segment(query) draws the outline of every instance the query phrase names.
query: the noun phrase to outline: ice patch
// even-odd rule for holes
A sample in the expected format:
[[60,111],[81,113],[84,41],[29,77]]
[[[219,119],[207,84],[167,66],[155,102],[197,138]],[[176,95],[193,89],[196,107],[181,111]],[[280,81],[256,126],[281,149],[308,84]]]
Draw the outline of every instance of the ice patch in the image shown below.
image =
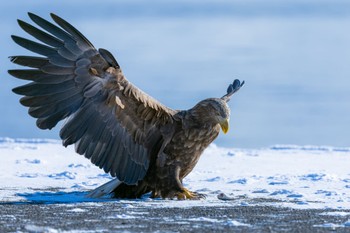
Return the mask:
[[247,184],[248,180],[245,178],[241,178],[243,179],[239,179],[228,182],[230,184],[237,184],[235,183],[240,184]]
[[34,160],[27,159],[23,159],[25,160],[16,160],[16,164],[28,163],[29,164],[39,164],[42,162],[38,159],[32,159]]
[[308,145],[304,146],[292,145],[275,145],[270,147],[271,150],[290,150],[299,151],[297,150],[306,151],[325,152],[350,152],[350,148],[341,148],[325,146],[316,146]]
[[266,189],[259,189],[252,191],[252,193],[255,193],[260,194],[258,193],[263,194],[271,193]]
[[79,184],[75,184],[70,187],[73,189],[79,189],[84,187],[84,186]]
[[35,233],[39,232],[50,233],[58,233],[59,231],[55,229],[49,227],[33,225],[26,225],[25,228],[28,232],[34,232],[32,233],[36,232]]
[[335,230],[337,228],[349,228],[350,226],[350,220],[347,221],[342,224],[326,223],[318,225],[314,225],[314,227],[330,228],[333,230]]
[[1,216],[2,220],[11,220],[9,219],[13,220],[16,220],[17,219],[16,216],[12,215],[3,215]]
[[137,217],[133,216],[124,214],[118,214],[114,216],[115,218],[120,219],[134,219]]
[[337,216],[343,217],[346,216],[350,215],[350,212],[335,211],[333,212],[325,212],[320,214],[322,215]]
[[55,179],[70,179],[72,180],[76,178],[76,173],[72,173],[67,171],[64,171],[64,172],[53,174],[48,175],[48,177]]
[[240,227],[242,226],[247,227],[251,227],[251,225],[249,224],[242,223],[238,221],[234,220],[228,220],[224,223],[228,226],[235,227]]
[[145,215],[149,214],[149,212],[139,211],[141,212],[129,211],[127,212],[130,214],[134,215],[138,215],[147,216]]
[[[25,232],[32,233],[84,233],[92,233],[101,232],[105,232],[107,231],[102,229],[94,230],[74,230],[64,231],[66,230],[57,229],[57,230],[53,228],[44,226],[31,225],[27,225],[24,227],[27,231]],[[18,231],[16,232],[20,233],[23,231]]]
[[67,211],[71,212],[86,212],[87,210],[79,208],[74,208]]
[[289,178],[287,176],[283,175],[278,175],[276,176],[271,176],[267,178],[268,185],[274,186],[277,185],[285,185],[289,184]]
[[247,202],[246,202],[243,201],[238,204],[241,206],[247,206],[251,205]]
[[129,208],[134,208],[134,205],[133,205],[129,203],[125,203],[127,204],[123,204],[122,207],[122,208],[131,209]]
[[197,189],[196,192],[210,192],[211,190],[207,188],[203,188],[201,189]]
[[222,222],[222,221],[217,219],[204,217],[199,217],[197,218],[189,218],[188,221],[202,221],[216,223]]
[[216,182],[222,179],[222,178],[218,176],[216,177],[210,178],[205,180],[205,181],[210,182]]
[[320,190],[318,190],[314,193],[317,194],[321,194],[325,196],[338,196],[338,193],[334,191]]
[[0,137],[0,143],[3,144],[13,143],[20,144],[61,144],[61,141],[59,140],[49,139],[31,138],[16,138]]
[[229,156],[235,156],[235,153],[230,151],[226,154]]
[[[111,175],[108,173],[109,174],[104,173],[104,174],[99,173],[97,174],[96,174],[92,176],[89,176],[86,178],[91,179],[96,179],[101,180],[101,184],[103,182],[107,182],[112,179]],[[87,170],[89,170],[88,168]]]
[[269,185],[286,185],[290,183],[287,181],[272,181],[267,184]]
[[343,226],[339,224],[329,223],[323,223],[325,224],[314,225],[314,227],[318,227],[327,228],[335,229],[340,227],[344,227]]
[[295,203],[298,205],[309,205],[309,203],[305,201],[299,201]]
[[69,164],[68,167],[71,168],[89,168],[92,166],[88,164]]
[[17,176],[20,176],[18,177],[27,178],[36,178],[40,175],[37,173],[24,173]]
[[221,193],[217,195],[217,197],[219,200],[230,201],[238,199],[236,198],[227,196],[225,193]]
[[113,178],[109,175],[111,174],[104,173],[102,174],[98,174],[97,177],[100,178],[111,178],[109,179]]
[[225,220],[221,220],[213,218],[201,217],[197,217],[199,218],[191,218],[187,220],[190,221],[196,221],[203,222],[218,223],[222,223],[227,226],[234,227],[242,227],[242,226],[246,227],[250,227],[252,225],[248,224],[242,223],[238,221],[230,219]]
[[100,184],[92,181],[88,181],[80,183],[84,186],[85,186],[91,187],[96,186]]
[[45,139],[19,139],[21,138],[15,139],[5,137],[1,137],[0,140],[0,148],[5,148],[15,150],[35,150],[39,149],[38,145],[43,144],[56,144],[61,142],[57,140]]
[[311,173],[313,174],[309,174],[302,176],[301,176],[300,180],[315,181],[319,181],[323,179],[326,175],[327,174],[323,174]]
[[27,151],[32,150],[38,150],[38,145],[26,144],[0,144],[0,148],[5,148],[15,150]]
[[279,190],[275,191],[270,194],[271,196],[282,195],[292,195],[293,193],[294,192],[284,189]]
[[301,194],[289,194],[291,195],[287,195],[287,197],[292,198],[300,198],[304,196]]

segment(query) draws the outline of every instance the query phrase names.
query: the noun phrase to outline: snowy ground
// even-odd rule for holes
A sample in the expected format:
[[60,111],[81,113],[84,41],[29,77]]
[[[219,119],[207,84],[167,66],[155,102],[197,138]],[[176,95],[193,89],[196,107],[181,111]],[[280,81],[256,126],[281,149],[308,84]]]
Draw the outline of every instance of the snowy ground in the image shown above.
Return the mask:
[[[282,210],[289,209],[297,211],[308,210],[318,210],[320,215],[342,220],[330,222],[324,221],[313,224],[314,228],[348,229],[350,225],[350,148],[278,145],[263,149],[238,149],[220,148],[213,145],[206,150],[195,169],[184,181],[187,188],[206,194],[208,198],[198,201],[152,200],[147,197],[137,201],[129,200],[89,199],[85,197],[86,192],[108,181],[110,177],[90,163],[87,159],[74,153],[74,147],[63,148],[59,141],[52,140],[20,139],[1,138],[0,143],[0,208],[11,206],[20,206],[38,204],[45,206],[63,205],[73,213],[85,212],[87,207],[96,206],[100,208],[106,205],[117,205],[127,209],[139,208],[156,211],[157,209],[200,208],[206,209],[211,208],[220,211],[227,209],[244,207],[248,208],[274,208]],[[188,217],[186,221],[197,221],[228,226],[255,227],[250,223],[229,218],[226,214],[224,219],[203,214],[198,217]],[[140,213],[130,211],[118,213],[114,218],[126,220],[135,219]],[[52,230],[31,224],[26,224],[24,229],[31,232],[50,231]],[[224,193],[232,199],[225,201],[218,199],[218,195]],[[1,217],[0,222],[7,218],[16,218],[16,215],[9,214]]]

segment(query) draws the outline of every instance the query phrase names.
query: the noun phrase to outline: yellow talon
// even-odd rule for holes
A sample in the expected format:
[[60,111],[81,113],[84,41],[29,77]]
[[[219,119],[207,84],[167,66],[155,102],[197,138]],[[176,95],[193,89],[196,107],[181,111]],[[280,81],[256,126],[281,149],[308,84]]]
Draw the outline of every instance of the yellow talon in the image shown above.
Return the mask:
[[185,194],[186,199],[191,199],[195,198],[195,197],[194,193],[185,188],[183,190],[184,196]]
[[199,193],[193,192],[185,188],[183,188],[183,192],[182,193],[185,197],[186,199],[193,200],[198,200],[202,198],[205,198],[205,195]]
[[185,194],[183,193],[178,193],[177,195],[177,199],[180,200],[185,200],[187,198]]

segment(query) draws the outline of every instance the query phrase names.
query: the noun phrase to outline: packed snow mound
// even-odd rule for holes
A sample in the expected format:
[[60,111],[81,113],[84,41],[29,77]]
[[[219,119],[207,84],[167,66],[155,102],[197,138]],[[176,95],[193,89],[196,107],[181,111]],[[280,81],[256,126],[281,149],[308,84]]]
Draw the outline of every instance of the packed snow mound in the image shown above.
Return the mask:
[[[311,146],[277,145],[261,149],[250,149],[222,148],[212,144],[204,153],[192,173],[184,179],[185,186],[190,189],[208,195],[205,200],[184,202],[152,200],[146,196],[141,203],[147,204],[156,202],[171,206],[212,205],[254,205],[265,204],[283,206],[295,208],[327,208],[350,209],[350,148],[336,148],[328,146]],[[75,153],[73,145],[67,148],[62,146],[60,141],[47,139],[20,139],[0,138],[0,198],[1,202],[18,202],[22,201],[43,202],[65,202],[108,201],[108,199],[92,200],[85,197],[86,193],[111,179],[110,175],[106,174],[84,157]],[[220,195],[226,197],[219,199]]]

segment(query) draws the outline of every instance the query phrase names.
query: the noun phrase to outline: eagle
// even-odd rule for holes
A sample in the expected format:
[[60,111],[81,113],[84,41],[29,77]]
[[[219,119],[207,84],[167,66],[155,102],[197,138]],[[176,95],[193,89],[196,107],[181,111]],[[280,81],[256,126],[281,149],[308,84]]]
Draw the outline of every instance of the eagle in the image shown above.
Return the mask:
[[64,147],[74,144],[76,153],[83,155],[95,165],[115,178],[87,194],[94,198],[106,195],[117,198],[139,198],[148,192],[152,198],[187,199],[200,199],[205,195],[185,189],[182,181],[194,168],[204,150],[218,135],[221,128],[224,133],[228,132],[230,111],[227,103],[232,95],[240,89],[244,83],[236,79],[230,84],[225,95],[220,98],[209,98],[201,101],[189,110],[173,110],[145,93],[126,79],[117,61],[110,52],[104,49],[96,49],[85,36],[69,23],[55,14],[51,14],[52,23],[32,13],[28,13],[29,17],[35,24],[30,24],[18,19],[18,25],[35,39],[35,41],[12,35],[13,41],[22,47],[41,56],[13,56],[9,57],[13,63],[30,68],[8,70],[9,74],[19,79],[32,81],[24,85],[14,88],[13,92],[22,96],[20,103],[29,108],[28,114],[36,119],[36,126],[41,129],[52,129],[58,122],[65,120],[59,133]]

